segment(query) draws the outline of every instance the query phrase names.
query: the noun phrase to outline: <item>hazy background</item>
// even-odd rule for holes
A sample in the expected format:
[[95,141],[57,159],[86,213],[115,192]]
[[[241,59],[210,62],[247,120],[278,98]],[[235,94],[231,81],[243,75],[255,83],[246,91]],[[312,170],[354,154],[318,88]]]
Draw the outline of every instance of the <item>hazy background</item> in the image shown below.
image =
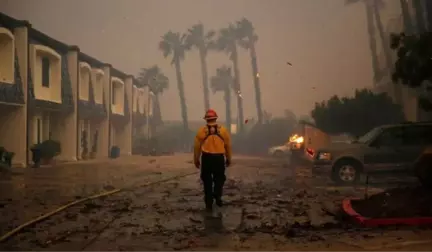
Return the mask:
[[[161,35],[170,30],[182,32],[200,20],[209,29],[218,29],[243,17],[252,21],[259,36],[257,47],[258,65],[261,77],[263,109],[275,115],[282,115],[285,109],[290,109],[298,115],[308,114],[315,102],[325,99],[332,95],[350,95],[355,88],[372,87],[372,75],[370,55],[368,46],[364,8],[363,4],[345,6],[343,0],[0,0],[0,11],[19,19],[29,20],[34,27],[56,39],[71,45],[78,45],[82,51],[127,73],[136,74],[141,67],[148,67],[155,64],[159,65],[171,80],[170,87],[161,98],[163,118],[169,120],[180,120],[180,109],[174,69],[157,48]],[[204,111],[200,66],[198,54],[195,50],[187,54],[182,66],[190,121],[202,118]],[[240,78],[244,100],[245,118],[256,117],[256,113],[250,59],[246,51],[240,49]],[[231,64],[227,56],[220,53],[210,53],[208,60],[209,77],[215,74],[215,68],[223,64]],[[384,25],[391,18],[399,14],[398,0],[386,0],[386,8],[382,13]],[[211,104],[224,118],[224,105],[221,94],[211,95]],[[233,105],[233,117],[237,107]],[[286,64],[287,60],[292,63],[292,67]]]

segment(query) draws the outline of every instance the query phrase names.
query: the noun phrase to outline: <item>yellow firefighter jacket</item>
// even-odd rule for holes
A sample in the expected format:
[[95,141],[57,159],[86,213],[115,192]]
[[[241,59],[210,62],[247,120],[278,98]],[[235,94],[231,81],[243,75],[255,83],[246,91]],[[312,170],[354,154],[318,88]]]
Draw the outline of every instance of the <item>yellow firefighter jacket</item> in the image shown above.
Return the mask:
[[199,129],[195,138],[194,145],[194,161],[199,161],[202,152],[213,154],[224,154],[227,160],[231,161],[232,152],[231,139],[228,131],[225,127],[215,124],[208,124]]

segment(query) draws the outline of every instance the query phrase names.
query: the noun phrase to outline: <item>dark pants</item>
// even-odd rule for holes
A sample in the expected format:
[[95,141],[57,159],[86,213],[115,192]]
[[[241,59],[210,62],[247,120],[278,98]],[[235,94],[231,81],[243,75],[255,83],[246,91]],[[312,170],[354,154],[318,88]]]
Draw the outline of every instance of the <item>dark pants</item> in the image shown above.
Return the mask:
[[207,207],[212,207],[214,199],[220,200],[222,196],[223,186],[226,179],[225,172],[225,159],[223,154],[218,154],[202,153],[201,160],[201,180],[203,181],[204,189],[204,200]]

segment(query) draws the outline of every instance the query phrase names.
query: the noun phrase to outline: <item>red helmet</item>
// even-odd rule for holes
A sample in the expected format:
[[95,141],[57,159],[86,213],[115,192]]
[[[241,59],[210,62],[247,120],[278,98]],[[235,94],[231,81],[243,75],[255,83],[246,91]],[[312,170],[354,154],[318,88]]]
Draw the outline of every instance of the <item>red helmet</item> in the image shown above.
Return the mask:
[[212,109],[209,109],[205,114],[204,119],[207,120],[217,119],[218,117],[217,113]]

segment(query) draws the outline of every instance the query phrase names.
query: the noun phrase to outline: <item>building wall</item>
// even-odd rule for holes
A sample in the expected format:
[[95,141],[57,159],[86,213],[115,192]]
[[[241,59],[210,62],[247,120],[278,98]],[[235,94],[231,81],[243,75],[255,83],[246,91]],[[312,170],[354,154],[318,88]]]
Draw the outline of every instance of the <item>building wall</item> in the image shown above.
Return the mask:
[[[15,156],[13,162],[13,166],[26,166],[27,148],[27,110],[26,106],[27,84],[27,70],[26,66],[27,58],[27,42],[28,44],[27,28],[25,24],[21,24],[13,29],[4,27],[0,27],[0,80],[1,84],[12,88],[20,88],[15,85],[22,85],[23,97],[23,103],[18,104],[14,103],[1,102],[0,107],[0,146],[4,147],[7,151],[14,152]],[[20,83],[16,82],[19,77]],[[16,59],[18,64],[16,69]],[[5,95],[11,95],[10,92]]]
[[[54,102],[58,103],[62,103],[61,94],[61,83],[62,79],[61,72],[62,59],[60,54],[53,49],[47,46],[42,45],[30,44],[30,65],[33,82],[35,98],[41,100],[45,100]],[[46,84],[49,86],[44,86],[43,81],[43,71],[42,64],[43,59],[49,59],[49,83]]]
[[[35,144],[44,140],[51,139],[60,141],[62,149],[59,160],[71,161],[76,160],[81,150],[78,145],[80,140],[79,136],[82,128],[87,128],[89,142],[93,141],[93,134],[99,129],[97,158],[108,157],[110,147],[117,143],[121,146],[123,154],[131,154],[133,112],[125,113],[126,103],[130,111],[134,108],[143,114],[142,102],[133,99],[133,77],[122,73],[125,79],[111,78],[111,65],[102,63],[97,67],[91,67],[79,58],[80,53],[78,47],[66,45],[41,33],[34,29],[26,22],[17,20],[0,13],[0,21],[5,20],[13,25],[14,29],[5,28],[0,23],[0,83],[16,86],[15,80],[19,69],[19,77],[22,83],[23,90],[24,104],[11,104],[0,102],[0,145],[15,153],[14,165],[27,166],[31,158],[30,148]],[[107,115],[96,122],[79,118],[78,107],[78,99],[90,101],[92,97],[96,104],[105,104]],[[30,77],[33,82],[34,100],[48,101],[52,104],[70,104],[73,108],[69,112],[53,110],[36,106],[27,100],[29,90],[28,81]],[[63,83],[62,78],[68,74],[70,79],[72,103],[66,103],[62,96],[65,91],[62,87]],[[110,130],[110,113],[127,116],[124,121],[123,126]],[[112,105],[111,94],[116,93],[116,103]],[[46,66],[49,61],[49,72],[43,72],[44,66]],[[63,65],[62,61],[67,61],[67,73]],[[93,98],[90,92],[90,84],[93,92]],[[43,42],[38,40],[42,38]]]
[[124,80],[121,79],[117,77],[112,77],[111,80],[111,109],[112,113],[120,115],[124,115],[125,103],[125,98],[124,100],[125,94],[125,85]]
[[15,70],[14,66],[15,56],[15,37],[11,31],[6,28],[0,27],[0,70],[1,68],[0,75],[0,82],[10,84],[14,84]]

